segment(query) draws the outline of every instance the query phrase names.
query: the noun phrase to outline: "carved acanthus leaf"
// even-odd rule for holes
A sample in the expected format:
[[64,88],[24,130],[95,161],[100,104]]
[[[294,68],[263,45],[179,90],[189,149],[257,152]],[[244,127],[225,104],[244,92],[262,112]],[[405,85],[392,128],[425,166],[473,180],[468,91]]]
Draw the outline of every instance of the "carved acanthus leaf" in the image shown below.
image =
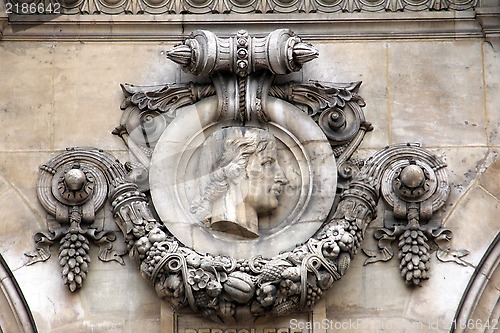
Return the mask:
[[196,84],[192,83],[182,84],[175,83],[171,84],[158,86],[138,86],[127,84],[122,84],[121,86],[126,98],[122,104],[121,108],[124,109],[130,106],[137,106],[141,110],[159,111],[167,114],[171,117],[175,117],[175,110],[181,107],[192,104],[203,98],[210,96],[215,95],[215,90],[212,84]]
[[394,12],[398,11],[402,11],[404,10],[404,6],[402,2],[402,0],[387,0],[385,4],[386,11],[387,10]]
[[270,91],[270,95],[279,98],[308,107],[308,112],[310,116],[315,116],[322,111],[336,107],[340,108],[344,108],[347,102],[352,101],[361,106],[365,105],[364,100],[357,93],[362,82],[340,83],[331,83],[316,81],[309,81],[307,82],[293,82],[281,85],[273,85]]
[[359,0],[345,0],[342,5],[342,11],[351,13],[354,12],[360,12],[362,7]]

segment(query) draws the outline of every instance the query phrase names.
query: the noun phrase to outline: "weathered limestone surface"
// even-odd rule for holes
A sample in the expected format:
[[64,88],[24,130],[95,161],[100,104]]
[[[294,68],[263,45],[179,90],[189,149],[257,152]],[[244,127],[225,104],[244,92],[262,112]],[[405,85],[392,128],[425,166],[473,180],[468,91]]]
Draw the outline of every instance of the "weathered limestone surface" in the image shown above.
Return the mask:
[[[479,39],[456,41],[425,40],[393,41],[314,42],[320,52],[319,59],[305,65],[300,79],[343,82],[363,80],[360,92],[367,102],[366,116],[376,129],[367,135],[358,156],[366,157],[390,143],[419,141],[447,161],[452,192],[445,208],[437,215],[454,234],[451,247],[468,249],[467,266],[440,262],[434,256],[431,265],[432,278],[418,288],[408,288],[400,278],[397,260],[364,266],[365,256],[358,254],[344,278],[333,286],[311,313],[296,317],[302,322],[316,324],[313,333],[329,332],[324,322],[340,332],[380,332],[382,328],[389,332],[448,332],[468,282],[499,230],[500,192],[500,169],[497,156],[500,150],[500,98],[498,94],[500,71],[499,53]],[[151,85],[192,79],[165,58],[163,52],[172,47],[172,43],[144,42],[83,43],[65,42],[0,42],[0,123],[3,129],[0,133],[0,252],[7,262],[23,291],[40,332],[170,332],[177,324],[180,332],[197,324],[183,313],[176,318],[168,307],[161,304],[151,287],[140,277],[136,263],[125,257],[125,267],[115,262],[103,263],[96,259],[97,248],[93,247],[91,268],[83,289],[72,295],[62,283],[55,248],[48,262],[27,266],[24,253],[34,250],[33,233],[45,229],[47,216],[36,197],[35,187],[39,166],[69,146],[94,146],[111,152],[124,163],[129,158],[120,139],[111,135],[111,130],[119,123],[122,94],[119,84],[123,82]],[[384,202],[379,202],[379,216],[368,229],[364,247],[374,249],[373,229],[382,226],[382,219],[386,216]],[[98,216],[108,227],[116,229],[108,206]],[[256,333],[267,327],[291,327],[293,323],[272,322],[256,325]]]
[[[482,64],[476,56],[481,54],[481,42],[476,43],[444,42],[429,43],[425,42],[411,44],[399,43],[391,44],[389,48],[389,62],[388,67],[389,77],[391,124],[392,139],[397,142],[404,141],[417,141],[427,146],[441,145],[480,146],[486,145],[484,106],[484,92],[482,70]],[[435,125],[440,128],[437,132]]]
[[486,89],[485,100],[485,106],[487,118],[488,134],[489,144],[499,146],[500,138],[499,130],[500,126],[500,111],[498,107],[500,101],[500,97],[498,93],[500,87],[497,78],[500,73],[500,57],[499,53],[494,51],[493,47],[489,44],[484,44],[484,61],[485,65],[484,72],[484,76]]

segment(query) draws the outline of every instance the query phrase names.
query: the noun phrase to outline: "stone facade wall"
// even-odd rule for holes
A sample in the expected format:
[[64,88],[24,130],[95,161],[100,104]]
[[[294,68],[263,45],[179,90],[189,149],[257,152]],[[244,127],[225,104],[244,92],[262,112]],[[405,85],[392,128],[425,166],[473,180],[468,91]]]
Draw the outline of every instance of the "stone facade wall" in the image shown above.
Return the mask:
[[[431,279],[420,287],[409,289],[399,275],[398,263],[396,258],[386,263],[362,264],[368,258],[360,252],[343,279],[334,285],[311,312],[264,323],[235,324],[231,326],[211,324],[185,314],[174,314],[167,304],[162,304],[146,281],[142,279],[134,262],[125,256],[125,265],[97,260],[97,248],[90,249],[93,260],[84,289],[71,294],[62,282],[55,248],[49,261],[30,266],[24,254],[34,249],[33,233],[46,229],[48,216],[35,197],[38,167],[69,146],[96,146],[113,154],[123,162],[128,160],[128,154],[121,140],[110,133],[119,123],[121,112],[119,107],[123,97],[119,84],[126,82],[141,85],[185,82],[196,79],[181,72],[178,66],[166,59],[164,52],[177,42],[110,40],[105,41],[43,41],[0,40],[0,251],[24,294],[39,332],[193,332],[186,329],[206,328],[239,328],[241,332],[449,332],[458,311],[464,311],[466,318],[475,318],[476,328],[489,322],[498,297],[498,269],[494,276],[494,264],[489,269],[482,266],[484,257],[493,252],[499,229],[498,214],[500,212],[500,53],[491,44],[476,36],[469,38],[349,39],[347,41],[315,37],[314,30],[306,34],[320,51],[320,57],[305,66],[299,74],[292,74],[287,79],[344,82],[363,81],[359,94],[366,100],[365,115],[375,129],[368,133],[356,156],[369,157],[373,152],[393,143],[417,142],[445,159],[452,191],[445,208],[435,217],[453,231],[452,247],[471,251],[465,259],[466,266],[432,260]],[[482,275],[490,282],[482,303],[484,308],[467,317],[466,302],[461,302],[470,290],[469,282]],[[382,200],[379,204],[379,217],[370,225],[363,248],[376,249],[373,228],[382,226],[382,219],[391,217]],[[108,206],[98,214],[97,221],[117,230]],[[252,25],[248,29],[266,30]],[[115,248],[123,247],[117,240]]]

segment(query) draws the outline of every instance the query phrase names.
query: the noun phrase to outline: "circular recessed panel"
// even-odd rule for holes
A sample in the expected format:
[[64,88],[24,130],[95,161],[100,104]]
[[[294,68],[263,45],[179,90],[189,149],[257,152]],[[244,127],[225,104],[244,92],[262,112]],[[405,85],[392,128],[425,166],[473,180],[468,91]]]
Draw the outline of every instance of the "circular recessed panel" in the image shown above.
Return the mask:
[[171,233],[183,243],[202,253],[208,252],[214,255],[228,255],[246,258],[258,255],[272,256],[310,238],[325,220],[333,204],[336,191],[336,165],[329,143],[321,130],[308,116],[291,104],[272,98],[265,103],[264,110],[271,120],[266,123],[252,123],[243,127],[230,119],[218,121],[217,102],[216,98],[208,98],[196,104],[180,109],[176,118],[167,128],[157,144],[152,157],[149,176],[152,199],[159,216]]
[[[193,141],[199,141],[207,138],[202,145],[195,149],[186,150],[182,155],[176,168],[176,177],[177,183],[185,185],[177,188],[179,202],[185,210],[197,215],[191,210],[196,210],[196,201],[207,195],[217,180],[220,161],[226,151],[227,141],[240,139],[244,128],[244,138],[259,136],[264,145],[268,139],[275,145],[276,157],[276,166],[267,169],[263,167],[263,177],[276,178],[283,174],[281,180],[273,181],[269,192],[273,191],[273,185],[278,193],[276,197],[278,206],[260,213],[257,220],[255,234],[252,238],[263,238],[285,230],[301,217],[311,196],[312,182],[310,161],[299,140],[279,125],[271,122],[265,127],[256,127],[250,126],[244,127],[232,126],[230,122],[221,122],[212,124],[201,130],[193,137]],[[221,239],[232,240],[239,233],[215,230],[214,236]],[[235,200],[225,197],[225,201],[234,201],[231,206],[238,205],[238,201],[244,201],[243,196],[247,197],[249,193],[241,195],[241,191],[234,193],[227,191]],[[210,227],[213,221],[207,221],[202,217],[197,221]],[[249,223],[250,217],[240,218],[242,224]],[[215,210],[215,200],[211,200],[210,207]],[[246,240],[250,236],[241,235],[240,240]],[[225,204],[225,210],[233,209]],[[234,184],[237,180],[227,180]],[[242,171],[242,176],[247,173]]]

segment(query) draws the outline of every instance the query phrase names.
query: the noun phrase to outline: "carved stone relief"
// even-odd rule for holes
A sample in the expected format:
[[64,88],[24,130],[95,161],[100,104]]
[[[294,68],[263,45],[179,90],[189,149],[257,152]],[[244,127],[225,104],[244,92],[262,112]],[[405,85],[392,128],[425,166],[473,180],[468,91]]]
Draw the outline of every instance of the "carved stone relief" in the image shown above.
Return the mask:
[[267,216],[279,206],[279,198],[288,180],[278,161],[278,157],[275,137],[266,130],[254,128],[229,127],[216,131],[205,140],[198,162],[199,176],[210,175],[208,180],[191,202],[190,211],[200,221],[206,224],[213,230],[229,233],[247,238],[254,238],[259,237],[259,217]]
[[109,154],[96,149],[74,148],[59,155],[40,167],[37,189],[38,199],[47,212],[56,219],[49,223],[48,232],[37,232],[34,237],[37,247],[35,252],[25,254],[30,257],[28,265],[49,259],[51,255],[49,247],[55,242],[59,242],[59,261],[64,282],[70,290],[74,291],[82,287],[88,273],[91,259],[89,253],[91,240],[99,246],[99,260],[108,261],[114,260],[124,265],[121,255],[112,249],[112,243],[116,238],[115,234],[94,223],[95,215],[104,205],[108,197],[109,186],[113,185],[114,179],[125,176],[125,168]]
[[[276,0],[252,0],[248,1],[236,0],[225,1],[221,0],[124,0],[117,1],[109,0],[99,0],[95,1],[85,0],[60,1],[54,0],[47,0],[44,8],[51,8],[51,12],[46,14],[114,14],[205,14],[218,13],[222,14],[233,13],[243,14],[248,13],[260,14],[265,13],[301,13],[370,12],[424,11],[455,10],[467,10],[476,6],[477,0],[387,0],[296,0],[292,1]],[[13,10],[19,14],[25,14],[23,3],[36,4],[35,0],[31,1],[7,0]]]
[[430,222],[433,214],[443,206],[449,195],[450,189],[444,169],[446,165],[435,156],[417,146],[403,145],[393,147],[374,156],[372,163],[378,163],[377,158],[381,158],[385,155],[392,155],[382,177],[381,194],[385,201],[393,210],[397,223],[393,225],[386,225],[375,232],[374,236],[378,241],[379,251],[363,250],[370,258],[365,261],[365,265],[373,262],[390,260],[394,255],[391,242],[398,241],[398,252],[397,257],[400,262],[400,272],[406,283],[410,285],[419,285],[422,280],[429,279],[431,252],[435,250],[438,259],[444,261],[453,261],[466,265],[459,259],[469,253],[465,250],[452,250],[447,246],[452,236],[452,232],[435,221]]
[[[432,220],[432,214],[443,205],[450,193],[443,162],[417,145],[396,145],[379,152],[366,162],[352,157],[367,132],[373,129],[363,114],[364,100],[357,94],[361,83],[292,82],[276,85],[274,77],[300,70],[303,64],[317,57],[318,51],[285,28],[263,37],[253,37],[241,29],[234,37],[221,38],[208,31],[196,31],[182,44],[167,52],[167,57],[181,65],[186,72],[211,79],[209,83],[175,83],[157,87],[122,84],[125,97],[121,122],[113,133],[121,137],[131,153],[131,159],[124,167],[106,153],[91,149],[73,149],[57,157],[42,167],[38,190],[41,203],[50,214],[55,216],[59,226],[34,236],[39,247],[33,261],[48,260],[50,242],[61,239],[60,261],[65,281],[72,292],[81,286],[83,266],[88,267],[88,240],[102,240],[105,231],[91,228],[92,218],[108,196],[117,225],[124,235],[129,253],[138,263],[142,276],[150,281],[159,296],[170,301],[176,309],[189,308],[217,321],[226,322],[301,311],[315,304],[325,290],[345,274],[361,245],[367,226],[376,216],[376,208],[380,193],[402,223],[382,228],[376,234],[381,252],[366,252],[372,257],[367,261],[388,260],[393,254],[390,242],[398,238],[402,274],[408,283],[416,285],[428,277],[431,242],[438,245],[438,258],[450,250],[442,245],[442,240],[449,240],[451,233]],[[121,259],[107,247],[112,259]]]
[[[216,248],[218,254],[231,255],[237,245],[239,255],[246,258],[263,253],[276,254],[288,248],[290,244],[306,241],[319,227],[328,214],[335,199],[336,179],[335,162],[330,146],[321,131],[307,115],[278,100],[265,104],[268,115],[277,122],[240,127],[240,123],[229,119],[215,124],[216,110],[216,99],[198,103],[196,108],[179,110],[179,115],[159,141],[153,154],[149,176],[152,198],[159,216],[173,234],[186,245],[202,252],[213,252]],[[237,147],[242,141],[242,128],[245,132],[244,138],[252,135],[261,142],[255,142],[255,149],[262,149],[263,145],[269,145],[272,151],[264,150],[259,154],[252,154],[252,147]],[[260,166],[262,172],[256,171],[255,160],[263,154],[277,156],[267,156],[269,165]],[[238,233],[246,239],[235,246],[235,237],[227,237],[229,233]],[[193,113],[203,113],[205,118],[196,120],[191,127],[187,119],[193,119]],[[238,228],[228,228],[238,222],[254,224]],[[200,204],[210,207],[210,212],[202,213]],[[180,135],[188,138],[190,144],[186,146]],[[200,202],[201,196],[207,197],[207,203]],[[302,122],[289,122],[292,116]],[[270,201],[266,208],[266,203],[257,201]],[[213,204],[208,203],[209,198],[213,200]]]

